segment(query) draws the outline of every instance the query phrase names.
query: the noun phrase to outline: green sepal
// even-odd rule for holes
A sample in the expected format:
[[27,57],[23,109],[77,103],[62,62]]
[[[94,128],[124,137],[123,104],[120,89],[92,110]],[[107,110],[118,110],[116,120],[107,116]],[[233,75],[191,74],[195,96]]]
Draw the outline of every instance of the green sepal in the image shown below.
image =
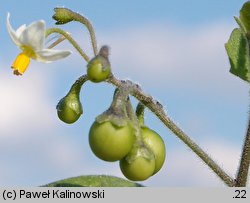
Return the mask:
[[250,61],[249,48],[249,44],[248,40],[246,36],[241,29],[237,28],[232,31],[230,38],[226,44],[225,45],[225,46],[229,59],[231,65],[230,72],[235,75],[248,82],[250,82]]
[[153,152],[142,142],[138,142],[138,140],[136,140],[134,145],[133,146],[131,150],[124,158],[129,164],[133,163],[133,161],[140,157],[142,157],[150,161],[150,160],[154,160],[155,158]]
[[119,127],[121,127],[125,126],[129,124],[130,125],[131,123],[127,115],[126,108],[126,101],[128,96],[128,92],[123,88],[116,88],[114,92],[113,99],[113,100],[109,108],[101,114],[100,115],[96,117],[96,122],[101,123],[109,121],[110,122],[115,125]]
[[101,123],[106,122],[110,122],[116,126],[121,127],[125,126],[129,124],[130,124],[130,122],[126,115],[124,115],[124,113],[118,109],[116,108],[110,108],[95,118],[96,122]]

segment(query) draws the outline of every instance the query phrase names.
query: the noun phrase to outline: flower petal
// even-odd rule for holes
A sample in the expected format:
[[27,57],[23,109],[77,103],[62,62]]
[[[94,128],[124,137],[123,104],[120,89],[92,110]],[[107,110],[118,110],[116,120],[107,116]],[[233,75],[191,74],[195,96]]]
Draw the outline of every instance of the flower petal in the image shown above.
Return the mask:
[[42,20],[31,23],[20,35],[20,40],[23,45],[30,46],[34,51],[38,51],[42,50],[44,46],[45,36],[45,22]]
[[6,24],[7,30],[12,40],[16,45],[20,47],[21,46],[21,42],[19,41],[19,37],[12,27],[10,23],[9,17],[10,19],[10,13],[8,13],[7,16]]
[[42,62],[45,62],[46,63],[54,61],[60,59],[64,58],[71,54],[72,52],[68,50],[58,50],[48,49],[44,49],[41,51],[36,52],[37,58],[35,60]]
[[26,28],[26,24],[25,24],[21,26],[16,30],[16,34],[18,38],[19,38],[22,33]]

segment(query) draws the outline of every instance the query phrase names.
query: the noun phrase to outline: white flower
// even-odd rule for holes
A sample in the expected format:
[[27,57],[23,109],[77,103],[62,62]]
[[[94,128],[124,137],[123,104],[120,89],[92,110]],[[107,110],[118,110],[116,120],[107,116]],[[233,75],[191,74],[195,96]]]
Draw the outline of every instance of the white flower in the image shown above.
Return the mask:
[[7,17],[7,29],[10,36],[13,41],[22,51],[17,57],[12,66],[14,70],[14,74],[18,75],[22,75],[24,73],[28,66],[31,58],[37,61],[47,63],[60,59],[67,57],[72,52],[68,50],[56,50],[48,49],[44,48],[45,38],[45,33],[46,29],[45,26],[45,22],[42,20],[34,22],[27,26],[25,24],[21,26],[15,31],[10,24],[9,17],[10,19],[10,15],[8,12]]

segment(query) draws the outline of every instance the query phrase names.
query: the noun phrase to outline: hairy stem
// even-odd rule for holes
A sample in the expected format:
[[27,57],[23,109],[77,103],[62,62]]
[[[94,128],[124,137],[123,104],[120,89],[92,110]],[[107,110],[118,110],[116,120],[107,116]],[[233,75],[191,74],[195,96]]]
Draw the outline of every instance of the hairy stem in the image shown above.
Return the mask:
[[144,114],[145,106],[140,102],[139,102],[136,108],[136,115],[138,119],[141,126],[144,125]]
[[[229,176],[217,163],[210,158],[208,154],[201,149],[195,142],[190,139],[188,135],[187,135],[168,117],[165,112],[162,105],[157,101],[154,100],[151,96],[144,93],[139,86],[135,84],[133,89],[134,90],[130,93],[136,98],[154,113],[172,132],[189,147],[190,147],[192,151],[198,155],[205,163],[207,165],[223,180],[225,184],[231,187],[235,186],[234,185],[234,179]],[[107,82],[111,83],[116,86],[121,86],[123,82],[117,79],[112,75],[111,76],[107,81]]]
[[77,79],[71,87],[70,91],[68,92],[73,92],[78,95],[79,95],[81,89],[83,84],[87,81],[88,81],[88,77],[87,75],[83,75]]
[[243,148],[241,157],[240,164],[237,175],[236,182],[235,186],[238,187],[246,187],[247,180],[249,168],[250,162],[250,117],[249,120],[248,127],[245,139]]
[[97,45],[95,34],[94,28],[93,27],[89,20],[85,17],[75,12],[71,11],[75,21],[77,21],[85,25],[87,28],[90,34],[91,42],[95,56],[98,54]]
[[89,60],[89,58],[85,53],[80,47],[76,41],[66,32],[63,30],[59,28],[50,28],[46,30],[46,36],[44,37],[48,37],[50,34],[57,33],[58,33],[64,36],[73,46],[85,60],[86,61],[88,62]]

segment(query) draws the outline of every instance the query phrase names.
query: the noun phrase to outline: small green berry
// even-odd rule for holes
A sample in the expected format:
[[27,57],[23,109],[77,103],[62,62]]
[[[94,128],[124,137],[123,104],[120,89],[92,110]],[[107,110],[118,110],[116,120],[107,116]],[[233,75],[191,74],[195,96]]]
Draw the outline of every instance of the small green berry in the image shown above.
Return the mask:
[[70,124],[76,122],[82,114],[83,112],[82,106],[77,95],[73,94],[69,94],[67,95],[61,99],[57,105],[57,112],[59,119],[66,123]]
[[100,50],[98,55],[95,57],[88,63],[87,68],[87,73],[89,80],[96,83],[101,82],[105,80],[110,76],[111,70],[110,63],[108,57],[109,54],[109,50],[107,46],[103,46]]

